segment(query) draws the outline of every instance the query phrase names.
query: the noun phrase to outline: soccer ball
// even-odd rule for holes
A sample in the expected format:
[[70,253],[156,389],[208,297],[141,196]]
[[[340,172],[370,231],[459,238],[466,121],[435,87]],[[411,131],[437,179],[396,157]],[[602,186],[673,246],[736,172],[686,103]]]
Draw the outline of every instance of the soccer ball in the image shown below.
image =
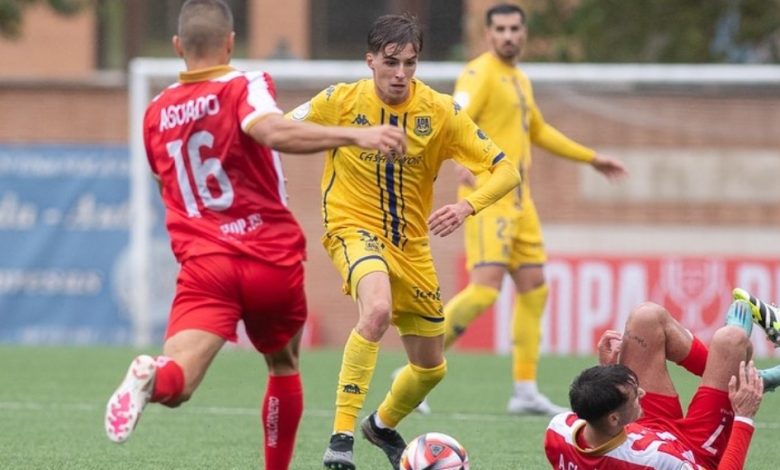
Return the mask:
[[469,470],[469,459],[465,448],[454,438],[446,434],[435,432],[430,432],[419,436],[409,442],[402,455],[400,465],[400,470]]

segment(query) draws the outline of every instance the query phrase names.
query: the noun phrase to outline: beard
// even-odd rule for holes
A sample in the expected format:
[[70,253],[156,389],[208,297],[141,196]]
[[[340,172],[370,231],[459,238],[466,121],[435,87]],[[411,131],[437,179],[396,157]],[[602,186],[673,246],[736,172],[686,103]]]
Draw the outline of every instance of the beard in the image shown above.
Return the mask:
[[503,59],[508,61],[517,59],[519,55],[520,50],[519,46],[508,43],[504,43],[495,49],[497,54]]

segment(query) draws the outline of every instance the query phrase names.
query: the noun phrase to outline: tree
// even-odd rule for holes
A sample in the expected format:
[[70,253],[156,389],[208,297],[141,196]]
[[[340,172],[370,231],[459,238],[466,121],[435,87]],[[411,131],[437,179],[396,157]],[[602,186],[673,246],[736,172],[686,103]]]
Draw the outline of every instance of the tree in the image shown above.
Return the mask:
[[661,62],[684,63],[719,62],[777,62],[780,58],[780,0],[549,0],[535,3],[537,7],[529,15],[529,26],[533,42],[529,48],[535,60],[606,62]]
[[[0,0],[0,36],[8,38],[15,38],[20,36],[22,32],[22,21],[25,8],[36,3],[40,3],[42,0]],[[71,15],[76,13],[89,4],[84,0],[45,0],[46,4],[57,12],[64,15]]]

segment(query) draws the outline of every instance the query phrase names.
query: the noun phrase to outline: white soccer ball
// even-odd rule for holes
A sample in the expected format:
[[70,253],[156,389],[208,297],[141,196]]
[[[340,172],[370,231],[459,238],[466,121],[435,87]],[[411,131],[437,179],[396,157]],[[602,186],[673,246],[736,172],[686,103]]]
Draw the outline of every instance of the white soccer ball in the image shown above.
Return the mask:
[[469,470],[469,459],[465,448],[454,438],[446,434],[435,432],[430,432],[419,436],[409,442],[401,457],[400,470]]

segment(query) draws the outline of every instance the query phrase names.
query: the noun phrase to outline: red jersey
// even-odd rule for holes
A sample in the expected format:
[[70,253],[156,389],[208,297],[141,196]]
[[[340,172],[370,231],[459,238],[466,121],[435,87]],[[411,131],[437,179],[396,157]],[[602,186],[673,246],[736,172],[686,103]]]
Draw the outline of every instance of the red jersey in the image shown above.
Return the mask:
[[160,93],[148,107],[144,119],[144,141],[148,160],[153,172],[161,181],[162,197],[166,210],[166,223],[175,256],[179,262],[194,256],[217,253],[243,255],[278,265],[292,265],[305,259],[305,241],[303,233],[287,206],[281,162],[277,152],[260,145],[246,133],[257,120],[270,113],[282,114],[275,101],[275,87],[269,75],[262,72],[244,73],[225,65],[180,74],[180,81]]
[[[643,470],[651,469],[664,470],[707,470],[704,466],[696,460],[694,453],[671,432],[654,430],[637,423],[627,425],[624,432],[609,442],[595,449],[586,449],[580,434],[586,423],[570,411],[554,417],[547,428],[544,445],[547,458],[553,468],[569,470]],[[729,443],[729,450],[718,468],[742,468],[752,432],[752,425],[735,422],[734,433]],[[730,462],[731,458],[741,456],[741,462]]]

